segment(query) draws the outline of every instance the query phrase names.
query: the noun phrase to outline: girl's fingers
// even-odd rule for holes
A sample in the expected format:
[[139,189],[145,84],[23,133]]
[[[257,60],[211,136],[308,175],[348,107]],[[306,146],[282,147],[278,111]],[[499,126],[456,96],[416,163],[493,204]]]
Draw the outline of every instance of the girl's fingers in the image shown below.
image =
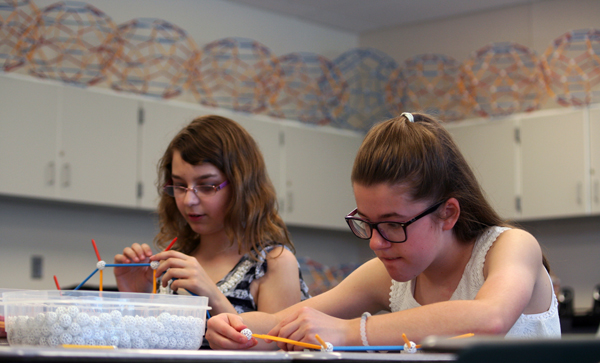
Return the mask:
[[168,251],[162,251],[151,257],[151,260],[166,260],[170,258],[175,258],[184,260],[190,257],[191,256],[189,256],[177,251],[170,250]]

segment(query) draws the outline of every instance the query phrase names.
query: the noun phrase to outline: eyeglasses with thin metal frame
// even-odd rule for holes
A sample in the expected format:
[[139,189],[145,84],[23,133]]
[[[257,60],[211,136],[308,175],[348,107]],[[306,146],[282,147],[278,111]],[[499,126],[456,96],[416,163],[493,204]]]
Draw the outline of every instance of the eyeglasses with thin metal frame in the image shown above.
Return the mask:
[[406,228],[413,223],[438,209],[445,201],[441,201],[433,205],[417,216],[406,222],[402,222],[384,221],[375,223],[371,223],[355,216],[357,212],[357,207],[345,217],[346,221],[354,235],[361,239],[368,240],[372,237],[373,229],[377,230],[382,237],[389,242],[394,243],[404,243],[407,239],[407,232]]
[[162,188],[166,194],[172,197],[181,197],[185,195],[187,191],[191,191],[198,197],[206,197],[211,196],[216,194],[216,192],[222,189],[229,184],[227,180],[222,183],[218,185],[199,185],[190,188],[188,187],[173,185],[166,185]]

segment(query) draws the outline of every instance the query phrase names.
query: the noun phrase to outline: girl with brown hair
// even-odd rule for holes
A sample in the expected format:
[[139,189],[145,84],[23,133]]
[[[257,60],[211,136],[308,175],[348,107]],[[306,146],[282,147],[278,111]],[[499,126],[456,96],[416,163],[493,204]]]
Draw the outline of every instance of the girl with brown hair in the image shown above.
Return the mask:
[[[234,121],[220,116],[204,116],[194,120],[173,138],[159,164],[159,192],[161,196],[158,210],[160,230],[155,239],[155,244],[163,250],[170,241],[177,236],[177,241],[172,249],[155,254],[147,244],[134,244],[115,257],[115,263],[140,263],[152,261],[162,261],[155,272],[161,279],[161,290],[168,292],[189,293],[208,297],[212,314],[225,313],[239,313],[256,310],[273,313],[309,297],[307,288],[301,277],[292,242],[285,226],[277,211],[275,190],[267,174],[262,154],[251,135]],[[114,269],[119,291],[151,292],[153,271],[148,267],[120,267]]]
[[[402,345],[402,333],[417,342],[429,335],[456,335],[468,333],[514,337],[560,337],[557,301],[541,249],[533,235],[505,224],[486,200],[474,175],[449,134],[437,121],[423,114],[404,113],[399,117],[376,125],[368,132],[356,157],[351,177],[357,206],[345,219],[356,237],[367,240],[377,257],[363,265],[333,289],[275,314],[252,313],[235,316],[224,314],[210,319],[206,336],[213,348],[238,349],[253,347],[268,348],[264,342],[246,338],[240,331],[248,326],[254,332],[316,344],[315,333],[335,345],[347,346],[366,345]],[[297,346],[284,343],[276,343],[281,349],[298,350]],[[388,310],[390,314],[370,314]]]

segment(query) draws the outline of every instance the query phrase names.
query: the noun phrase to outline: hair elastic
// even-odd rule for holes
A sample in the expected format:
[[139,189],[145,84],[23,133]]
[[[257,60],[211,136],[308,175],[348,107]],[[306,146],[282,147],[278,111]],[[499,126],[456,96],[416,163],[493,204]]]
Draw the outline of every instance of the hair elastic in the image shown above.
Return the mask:
[[411,113],[407,112],[403,112],[401,115],[401,116],[405,116],[409,121],[414,123],[414,117]]

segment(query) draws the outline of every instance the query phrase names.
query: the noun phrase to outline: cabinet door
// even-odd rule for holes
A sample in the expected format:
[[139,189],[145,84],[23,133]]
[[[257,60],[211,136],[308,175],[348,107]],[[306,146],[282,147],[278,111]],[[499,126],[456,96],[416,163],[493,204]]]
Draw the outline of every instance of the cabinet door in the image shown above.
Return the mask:
[[583,110],[570,110],[553,110],[549,112],[542,111],[528,116],[523,116],[520,120],[522,193],[522,218],[529,219],[585,215],[589,195],[587,186],[586,147],[584,141],[588,135]]
[[57,112],[62,86],[51,83],[39,82],[33,82],[1,75],[0,80],[0,193],[33,197],[54,197],[56,184],[56,171]]
[[246,114],[234,114],[228,115],[223,112],[223,116],[231,118],[239,123],[250,133],[257,143],[264,158],[268,175],[275,188],[279,200],[280,208],[282,208],[281,204],[284,203],[285,193],[284,194],[285,187],[282,175],[284,171],[282,170],[283,158],[283,147],[280,141],[280,135],[283,131],[280,125],[282,121],[275,121],[266,119],[260,116],[254,116]]
[[203,110],[192,104],[172,103],[165,101],[143,101],[143,107],[144,119],[142,127],[142,140],[140,164],[141,166],[141,179],[143,188],[143,192],[139,202],[139,207],[150,209],[154,209],[158,206],[159,192],[157,188],[158,164],[166,149],[173,138],[180,130],[195,118],[203,114]]
[[363,138],[354,134],[345,134],[313,129],[290,126],[284,126],[285,132],[285,157],[286,199],[283,207],[285,219],[287,223],[304,226],[344,229],[348,228],[343,217],[355,207],[355,202],[350,177],[355,156]]
[[596,214],[600,213],[600,108],[596,106],[595,108],[590,108],[589,111],[590,135],[590,158],[591,166],[590,170],[591,178],[591,207],[592,213]]
[[98,90],[89,90],[65,86],[62,110],[59,120],[59,129],[61,137],[59,156],[59,198],[68,200],[118,206],[136,207],[137,176],[138,100],[111,92]]
[[505,118],[491,121],[487,120],[465,124],[454,125],[450,124],[446,126],[472,169],[489,201],[502,218],[512,219],[518,216],[516,199],[517,195],[517,149],[515,139],[515,120],[510,118]]

